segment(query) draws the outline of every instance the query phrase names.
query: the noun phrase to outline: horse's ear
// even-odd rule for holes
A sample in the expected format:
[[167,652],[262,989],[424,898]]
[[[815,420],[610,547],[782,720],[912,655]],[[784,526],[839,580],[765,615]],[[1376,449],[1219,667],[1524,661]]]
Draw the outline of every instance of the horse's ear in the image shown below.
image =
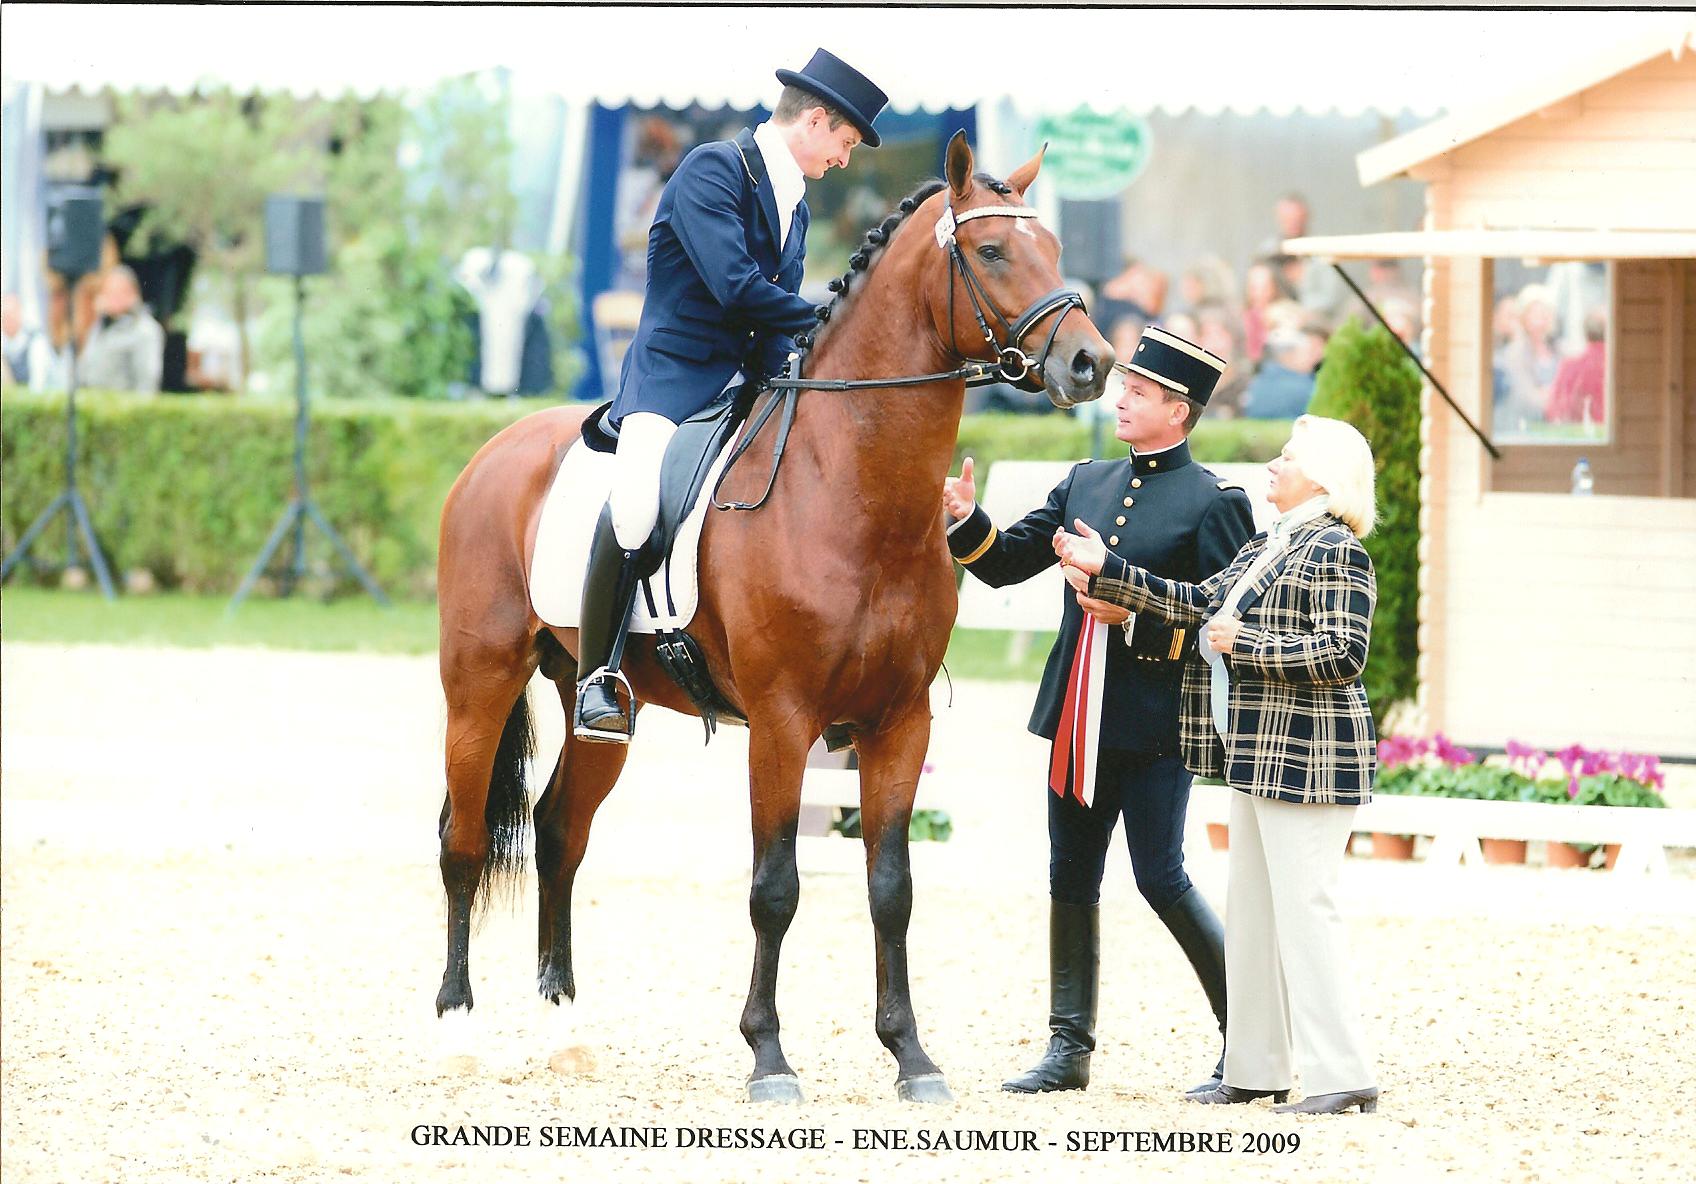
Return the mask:
[[1038,174],[1048,145],[1045,141],[1038,152],[1009,176],[1007,182],[1018,194],[1022,200]]
[[964,199],[972,187],[973,155],[963,131],[956,131],[948,145],[945,161],[945,174],[955,199]]

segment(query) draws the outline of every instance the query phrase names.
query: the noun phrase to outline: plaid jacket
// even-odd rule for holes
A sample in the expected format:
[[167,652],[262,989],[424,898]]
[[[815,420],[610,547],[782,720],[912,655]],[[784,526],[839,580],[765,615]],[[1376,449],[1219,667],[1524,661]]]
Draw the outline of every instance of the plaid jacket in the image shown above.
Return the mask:
[[[1332,515],[1324,514],[1295,529],[1287,548],[1244,594],[1238,606],[1242,625],[1234,647],[1225,659],[1230,674],[1229,745],[1222,744],[1210,714],[1210,669],[1199,656],[1191,656],[1184,669],[1180,740],[1186,765],[1199,776],[1218,778],[1250,794],[1301,803],[1358,805],[1367,803],[1376,769],[1376,733],[1361,678],[1367,655],[1376,588],[1370,557],[1353,532]],[[1110,552],[1102,573],[1091,581],[1092,596],[1181,624],[1196,625],[1216,614],[1232,586],[1266,544],[1266,533],[1254,535],[1225,570],[1198,584],[1174,583],[1130,566]]]

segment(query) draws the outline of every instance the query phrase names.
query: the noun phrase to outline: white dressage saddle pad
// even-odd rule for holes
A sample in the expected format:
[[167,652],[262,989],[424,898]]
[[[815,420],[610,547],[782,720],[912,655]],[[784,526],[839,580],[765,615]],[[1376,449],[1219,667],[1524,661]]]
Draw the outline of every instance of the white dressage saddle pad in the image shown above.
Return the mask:
[[[529,579],[531,602],[538,616],[550,626],[575,628],[580,624],[582,587],[594,530],[611,488],[615,455],[592,451],[580,440],[569,449],[546,496],[539,524]],[[727,446],[714,461],[699,496],[680,529],[671,555],[651,578],[659,619],[648,614],[644,593],[638,589],[630,631],[647,634],[687,627],[698,604],[698,546],[712,490],[732,450]],[[668,614],[665,591],[668,578],[676,614]]]

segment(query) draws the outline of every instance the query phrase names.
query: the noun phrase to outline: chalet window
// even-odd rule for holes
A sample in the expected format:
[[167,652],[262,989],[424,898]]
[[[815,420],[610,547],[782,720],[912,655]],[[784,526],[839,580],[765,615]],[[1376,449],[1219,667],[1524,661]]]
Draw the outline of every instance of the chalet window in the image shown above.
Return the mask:
[[1487,261],[1492,295],[1491,348],[1492,435],[1499,444],[1608,444],[1613,403],[1613,267],[1608,262],[1580,261],[1533,264],[1507,259]]

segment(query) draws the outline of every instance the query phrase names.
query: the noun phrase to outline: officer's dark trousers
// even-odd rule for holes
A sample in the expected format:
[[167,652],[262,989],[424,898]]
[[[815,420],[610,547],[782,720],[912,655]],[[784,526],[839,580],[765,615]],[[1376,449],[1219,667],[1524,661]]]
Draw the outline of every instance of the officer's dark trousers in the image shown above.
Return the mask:
[[1084,905],[1098,904],[1106,857],[1118,819],[1123,818],[1135,881],[1141,894],[1156,913],[1161,915],[1192,886],[1183,866],[1182,839],[1192,776],[1178,757],[1102,749],[1099,753],[1093,805],[1085,808],[1076,798],[1047,792],[1051,859],[1051,895],[1055,901]]

